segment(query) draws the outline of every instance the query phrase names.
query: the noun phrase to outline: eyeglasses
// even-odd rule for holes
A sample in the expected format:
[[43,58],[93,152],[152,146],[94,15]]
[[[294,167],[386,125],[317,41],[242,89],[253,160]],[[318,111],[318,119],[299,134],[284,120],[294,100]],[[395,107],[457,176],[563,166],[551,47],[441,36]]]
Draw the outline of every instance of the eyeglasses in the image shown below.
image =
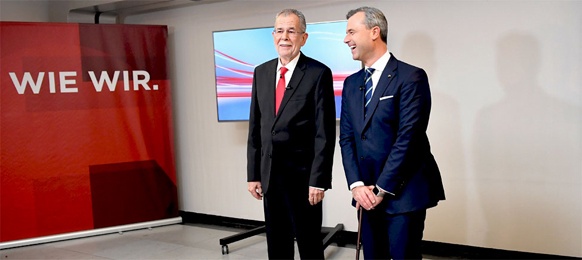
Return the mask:
[[285,32],[291,37],[296,37],[299,35],[305,33],[303,32],[296,31],[293,29],[284,30],[282,29],[275,29],[273,32],[274,35],[278,37],[284,36]]

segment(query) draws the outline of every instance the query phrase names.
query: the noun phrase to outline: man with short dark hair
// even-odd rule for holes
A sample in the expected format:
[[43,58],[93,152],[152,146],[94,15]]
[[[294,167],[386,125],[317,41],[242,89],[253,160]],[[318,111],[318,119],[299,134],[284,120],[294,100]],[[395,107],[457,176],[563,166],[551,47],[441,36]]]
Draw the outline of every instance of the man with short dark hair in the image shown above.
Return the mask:
[[351,11],[347,15],[348,22],[344,41],[350,49],[354,60],[362,61],[364,68],[348,77],[344,82],[340,128],[340,143],[345,174],[356,208],[363,210],[362,219],[362,241],[365,259],[421,259],[421,245],[427,208],[436,206],[438,201],[446,199],[438,167],[431,152],[428,138],[426,134],[431,106],[431,97],[427,75],[424,70],[399,61],[387,49],[387,20],[380,10],[370,7],[362,7]]

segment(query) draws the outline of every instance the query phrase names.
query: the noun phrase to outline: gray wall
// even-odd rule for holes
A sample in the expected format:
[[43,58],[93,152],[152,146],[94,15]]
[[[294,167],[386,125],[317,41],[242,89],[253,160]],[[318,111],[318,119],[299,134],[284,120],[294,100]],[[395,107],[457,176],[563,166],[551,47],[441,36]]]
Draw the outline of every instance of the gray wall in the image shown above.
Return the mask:
[[28,1],[6,0],[0,0],[0,21],[13,21],[36,22],[45,22],[49,21],[49,8],[48,10],[49,2],[47,1]]
[[[428,72],[433,94],[433,107],[429,130],[434,155],[441,168],[448,200],[428,212],[424,240],[521,251],[582,257],[582,81],[581,77],[582,65],[582,1],[358,1],[295,1],[291,2],[234,0],[220,3],[193,6],[127,17],[125,23],[148,24],[165,24],[169,26],[170,64],[173,88],[180,209],[186,211],[239,218],[262,220],[262,204],[251,197],[246,190],[246,122],[217,123],[213,62],[212,31],[253,27],[272,26],[277,10],[289,7],[302,10],[310,22],[342,20],[348,10],[363,5],[375,6],[384,11],[389,21],[388,48],[398,58],[424,68]],[[334,189],[327,192],[324,204],[324,226],[343,223],[347,230],[356,231],[356,211],[349,206],[350,196],[345,180],[338,146],[334,166]],[[62,1],[58,5],[51,3],[47,10],[50,21],[59,21],[67,4]],[[1,20],[11,20],[6,9],[14,6],[1,1]],[[11,18],[26,17],[32,21],[41,21],[20,8],[12,8],[22,14]]]

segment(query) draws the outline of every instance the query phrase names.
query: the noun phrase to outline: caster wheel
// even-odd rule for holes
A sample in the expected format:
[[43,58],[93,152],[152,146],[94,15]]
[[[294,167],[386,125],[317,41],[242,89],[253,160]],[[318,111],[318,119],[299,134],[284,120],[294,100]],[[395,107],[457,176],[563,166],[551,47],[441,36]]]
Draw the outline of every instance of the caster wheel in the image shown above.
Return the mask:
[[223,245],[222,248],[222,254],[225,255],[229,253],[229,250],[227,245]]

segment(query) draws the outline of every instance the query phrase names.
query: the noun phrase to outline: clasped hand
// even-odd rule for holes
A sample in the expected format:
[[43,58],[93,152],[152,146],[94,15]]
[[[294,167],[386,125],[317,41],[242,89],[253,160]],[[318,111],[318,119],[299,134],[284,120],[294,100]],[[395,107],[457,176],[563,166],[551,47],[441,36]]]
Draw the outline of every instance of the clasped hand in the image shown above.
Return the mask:
[[375,188],[374,184],[369,186],[359,186],[352,189],[352,195],[356,202],[356,209],[359,209],[360,206],[367,210],[373,210],[376,206],[380,204],[384,197],[379,197],[374,194],[372,190]]

